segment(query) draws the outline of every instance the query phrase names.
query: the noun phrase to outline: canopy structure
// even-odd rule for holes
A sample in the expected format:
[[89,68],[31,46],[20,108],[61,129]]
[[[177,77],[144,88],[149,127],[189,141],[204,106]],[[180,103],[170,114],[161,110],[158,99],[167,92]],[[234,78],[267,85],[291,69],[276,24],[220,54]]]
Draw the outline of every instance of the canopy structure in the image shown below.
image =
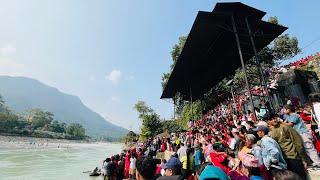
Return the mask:
[[217,3],[212,12],[206,12],[200,11],[197,15],[183,49],[174,68],[163,92],[161,98],[173,98],[177,92],[184,95],[185,100],[194,100],[199,99],[207,92],[225,77],[234,74],[235,70],[240,67],[244,63],[251,59],[258,52],[266,46],[287,29],[286,27],[266,22],[260,19],[267,13],[238,2],[236,3]]

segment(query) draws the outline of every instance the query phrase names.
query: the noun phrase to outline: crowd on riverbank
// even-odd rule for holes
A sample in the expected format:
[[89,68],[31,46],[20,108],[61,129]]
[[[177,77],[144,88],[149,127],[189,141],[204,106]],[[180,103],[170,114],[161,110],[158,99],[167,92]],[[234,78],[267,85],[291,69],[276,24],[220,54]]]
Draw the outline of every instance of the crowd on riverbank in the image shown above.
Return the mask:
[[[121,179],[125,178],[136,179],[227,179],[252,179],[256,180],[263,179],[307,179],[309,171],[317,170],[320,166],[320,160],[319,155],[320,149],[319,120],[316,112],[320,112],[319,105],[320,99],[314,99],[310,106],[301,106],[299,102],[288,101],[286,105],[277,113],[273,112],[267,104],[262,102],[254,112],[248,111],[239,111],[229,102],[222,103],[198,120],[189,122],[189,131],[177,133],[171,133],[169,137],[156,137],[145,142],[137,144],[129,150],[120,154],[108,158],[103,162],[102,171],[106,179]],[[157,160],[155,157],[157,153],[165,153],[173,154],[167,159]]]

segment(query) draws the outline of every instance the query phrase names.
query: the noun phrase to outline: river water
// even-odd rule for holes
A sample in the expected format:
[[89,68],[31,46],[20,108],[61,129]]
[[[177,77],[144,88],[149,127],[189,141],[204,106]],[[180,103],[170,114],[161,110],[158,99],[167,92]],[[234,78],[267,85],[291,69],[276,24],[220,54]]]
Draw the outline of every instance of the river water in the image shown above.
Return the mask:
[[8,149],[0,148],[0,180],[29,180],[33,179],[38,180],[83,180],[99,180],[103,177],[91,177],[84,171],[90,171],[97,166],[100,168],[103,159],[107,157],[121,152],[122,144],[102,143],[97,144],[79,144],[61,148],[45,148],[23,149],[25,148]]

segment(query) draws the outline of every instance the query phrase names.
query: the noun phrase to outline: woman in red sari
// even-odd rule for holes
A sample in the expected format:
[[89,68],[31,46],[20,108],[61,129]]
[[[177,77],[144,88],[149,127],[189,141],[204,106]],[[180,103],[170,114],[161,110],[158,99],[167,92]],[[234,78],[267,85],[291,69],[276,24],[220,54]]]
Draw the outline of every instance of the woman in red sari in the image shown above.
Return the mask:
[[128,150],[125,156],[125,176],[126,178],[129,177],[129,172],[130,164],[130,160],[131,156],[129,151]]

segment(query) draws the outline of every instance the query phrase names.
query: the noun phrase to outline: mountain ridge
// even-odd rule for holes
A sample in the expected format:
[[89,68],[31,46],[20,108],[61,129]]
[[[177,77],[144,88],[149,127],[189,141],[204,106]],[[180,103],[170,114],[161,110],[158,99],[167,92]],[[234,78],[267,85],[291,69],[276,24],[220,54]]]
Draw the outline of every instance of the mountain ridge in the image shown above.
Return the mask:
[[47,85],[36,79],[24,77],[0,76],[0,93],[3,97],[8,107],[12,110],[18,113],[21,113],[29,109],[38,108],[54,113],[55,120],[69,124],[75,122],[83,125],[85,127],[87,135],[94,137],[102,137],[116,139],[126,134],[128,130],[112,123],[108,121],[103,117],[86,106],[78,96],[65,93],[54,87]]

